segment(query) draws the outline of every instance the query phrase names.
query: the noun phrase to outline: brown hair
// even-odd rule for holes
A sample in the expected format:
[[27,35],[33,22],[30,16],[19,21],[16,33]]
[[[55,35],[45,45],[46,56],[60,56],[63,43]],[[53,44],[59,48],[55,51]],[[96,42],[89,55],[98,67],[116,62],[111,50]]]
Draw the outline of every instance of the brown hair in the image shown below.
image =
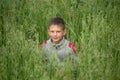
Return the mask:
[[63,19],[58,17],[54,18],[52,18],[49,23],[49,26],[54,25],[60,25],[63,29],[64,31],[65,27],[65,23]]

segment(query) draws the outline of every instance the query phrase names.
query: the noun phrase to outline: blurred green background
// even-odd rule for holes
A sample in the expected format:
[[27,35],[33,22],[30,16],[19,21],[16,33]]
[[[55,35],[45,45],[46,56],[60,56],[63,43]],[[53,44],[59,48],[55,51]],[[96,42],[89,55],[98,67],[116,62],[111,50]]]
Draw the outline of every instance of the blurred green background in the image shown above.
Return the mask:
[[[120,0],[1,0],[0,5],[0,80],[120,80],[120,35]],[[66,64],[61,70],[61,71],[53,65],[44,63],[43,64],[41,60],[43,57],[43,52],[41,51],[40,50],[38,45],[44,41],[45,40],[49,39],[49,36],[47,35],[47,31],[49,20],[55,17],[59,17],[63,18],[66,23],[67,33],[67,39],[75,43],[77,47],[78,53],[76,57],[80,65],[77,69],[76,76],[73,76],[73,74],[68,66]],[[63,74],[60,77],[59,74]]]

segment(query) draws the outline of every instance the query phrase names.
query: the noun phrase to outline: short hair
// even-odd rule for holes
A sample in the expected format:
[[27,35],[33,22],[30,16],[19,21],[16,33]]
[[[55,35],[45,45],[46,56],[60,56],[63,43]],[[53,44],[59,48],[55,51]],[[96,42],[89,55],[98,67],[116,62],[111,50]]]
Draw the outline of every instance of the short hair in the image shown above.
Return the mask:
[[58,17],[54,18],[52,18],[49,23],[49,26],[54,25],[59,25],[64,28],[63,29],[64,31],[65,27],[65,23],[63,19]]

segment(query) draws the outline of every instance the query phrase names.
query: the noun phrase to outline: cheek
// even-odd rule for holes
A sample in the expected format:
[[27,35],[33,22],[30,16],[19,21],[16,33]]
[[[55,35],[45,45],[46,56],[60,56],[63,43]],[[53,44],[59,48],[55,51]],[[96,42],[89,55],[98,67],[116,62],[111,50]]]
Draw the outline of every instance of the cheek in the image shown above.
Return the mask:
[[63,36],[63,33],[59,33],[58,36],[61,37]]
[[55,36],[53,32],[52,34],[50,31],[49,35],[50,37],[54,37]]
[[53,36],[52,35],[49,31],[48,34],[49,36]]
[[54,35],[51,33],[49,33],[50,38],[52,36]]

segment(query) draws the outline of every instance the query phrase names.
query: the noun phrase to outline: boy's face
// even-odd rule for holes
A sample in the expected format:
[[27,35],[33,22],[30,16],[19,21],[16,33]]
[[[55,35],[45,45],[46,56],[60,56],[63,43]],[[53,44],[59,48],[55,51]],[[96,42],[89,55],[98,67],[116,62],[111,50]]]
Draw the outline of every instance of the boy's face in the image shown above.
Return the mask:
[[57,44],[58,43],[62,40],[63,36],[66,34],[66,30],[64,29],[63,31],[63,27],[62,27],[59,25],[53,25],[49,26],[49,28],[48,33],[53,42]]

